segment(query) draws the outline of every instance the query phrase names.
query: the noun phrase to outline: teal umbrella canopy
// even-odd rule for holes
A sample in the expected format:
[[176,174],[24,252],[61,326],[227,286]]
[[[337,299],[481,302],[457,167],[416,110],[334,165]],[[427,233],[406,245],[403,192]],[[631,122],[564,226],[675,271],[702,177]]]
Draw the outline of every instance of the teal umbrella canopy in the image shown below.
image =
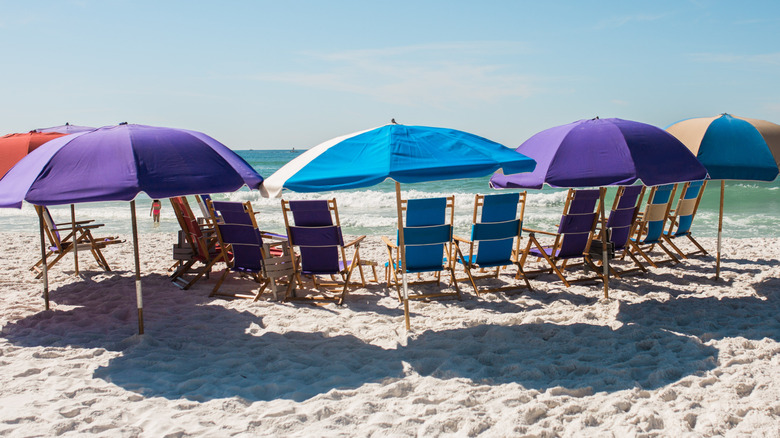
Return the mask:
[[772,181],[777,177],[780,158],[780,125],[761,120],[737,117],[727,114],[722,114],[717,117],[687,119],[673,124],[666,128],[668,132],[675,136],[694,153],[707,170],[711,179],[732,180]]
[[393,124],[350,134],[327,141],[310,149],[288,163],[264,181],[260,188],[262,194],[267,197],[279,197],[284,189],[300,192],[315,192],[369,187],[390,179],[400,183],[410,183],[479,177],[488,175],[500,169],[506,174],[532,171],[536,164],[534,160],[500,144],[476,135],[454,129]]

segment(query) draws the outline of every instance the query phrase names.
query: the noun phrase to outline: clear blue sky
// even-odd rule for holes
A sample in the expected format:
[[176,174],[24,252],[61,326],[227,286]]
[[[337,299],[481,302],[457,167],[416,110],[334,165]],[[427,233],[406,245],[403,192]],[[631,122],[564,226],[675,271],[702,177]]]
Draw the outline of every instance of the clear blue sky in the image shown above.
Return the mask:
[[72,1],[0,0],[0,134],[63,124],[102,126],[124,122],[200,130],[234,149],[307,148],[339,135],[384,124],[395,118],[399,123],[448,127],[469,131],[515,147],[539,130],[593,116],[624,118],[664,126],[680,119],[727,113],[780,122],[780,1],[531,1],[150,1],[90,0]]

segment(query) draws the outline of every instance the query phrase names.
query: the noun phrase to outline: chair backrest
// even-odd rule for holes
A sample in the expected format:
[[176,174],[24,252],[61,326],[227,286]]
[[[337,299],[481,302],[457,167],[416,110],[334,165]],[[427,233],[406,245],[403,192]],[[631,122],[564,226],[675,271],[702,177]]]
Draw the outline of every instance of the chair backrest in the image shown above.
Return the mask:
[[[474,215],[471,236],[471,242],[478,242],[475,263],[480,266],[501,266],[511,263],[512,251],[518,249],[519,239],[515,238],[520,236],[525,205],[526,193],[509,193],[486,195],[475,195]],[[519,218],[517,216],[518,205],[521,210]],[[480,208],[481,212],[479,222],[477,219]]]
[[641,221],[639,231],[645,233],[644,237],[638,236],[639,241],[644,244],[651,244],[659,242],[665,227],[665,223],[670,210],[676,188],[674,184],[667,184],[653,187],[648,197],[648,201]]
[[209,260],[209,255],[208,246],[206,242],[202,231],[193,213],[185,196],[178,196],[169,198],[180,225],[185,234],[187,242],[191,245],[196,258],[203,260]]
[[[255,272],[261,271],[263,267],[262,262],[264,257],[263,250],[263,241],[255,219],[253,210],[250,202],[225,202],[209,200],[205,202],[209,208],[210,214],[215,221],[215,228],[222,248],[229,244],[233,253],[232,264],[233,269]],[[221,221],[216,221],[216,217],[221,217]]]
[[639,185],[633,186],[622,186],[618,188],[609,217],[607,221],[607,226],[609,230],[609,241],[613,243],[615,251],[623,249],[626,245],[630,236],[631,229],[636,218],[643,195],[645,186]]
[[35,209],[38,214],[42,216],[44,224],[45,232],[53,250],[55,247],[57,251],[62,251],[62,246],[61,237],[57,229],[54,221],[47,207],[35,205]]
[[[706,185],[706,181],[695,181],[685,183],[682,188],[678,202],[670,221],[669,234],[675,236],[681,236],[689,233],[695,215],[697,210]],[[675,224],[677,228],[673,231]]]
[[597,204],[601,198],[601,191],[597,189],[570,189],[558,230],[559,238],[557,246],[557,258],[568,258],[582,256],[587,250],[598,219],[598,209]]
[[198,195],[194,197],[201,211],[202,216],[205,218],[210,218],[211,216],[207,203],[211,199],[209,195]]
[[402,201],[402,209],[406,211],[404,231],[404,246],[406,265],[406,272],[422,272],[439,271],[443,269],[445,248],[448,255],[451,255],[452,227],[454,215],[454,196],[437,198],[412,199]]
[[[336,199],[325,200],[281,201],[290,245],[298,247],[300,252],[301,270],[304,274],[335,274],[340,273],[345,265],[346,256],[343,248],[344,243],[337,210]],[[292,225],[288,218],[288,213],[292,213]]]

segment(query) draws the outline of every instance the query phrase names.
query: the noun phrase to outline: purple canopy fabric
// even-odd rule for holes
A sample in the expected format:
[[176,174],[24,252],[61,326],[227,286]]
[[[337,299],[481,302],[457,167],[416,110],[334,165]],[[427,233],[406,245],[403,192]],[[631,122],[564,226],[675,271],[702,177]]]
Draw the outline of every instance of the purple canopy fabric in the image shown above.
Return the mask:
[[615,118],[601,119],[595,118],[555,127],[539,132],[518,147],[516,151],[536,160],[537,166],[533,172],[513,175],[494,174],[489,184],[495,188],[526,188],[539,189],[546,183],[554,187],[596,187],[610,185],[629,185],[640,179],[647,186],[704,179],[707,174],[706,170],[683,144],[664,130],[648,124]]
[[0,207],[13,207],[20,208],[23,200],[38,205],[52,205],[113,200],[130,201],[142,190],[153,198],[166,198],[174,196],[235,191],[245,184],[251,188],[257,188],[263,179],[253,168],[234,152],[209,136],[195,131],[139,125],[123,124],[74,134],[55,139],[38,148],[23,159],[0,181]]

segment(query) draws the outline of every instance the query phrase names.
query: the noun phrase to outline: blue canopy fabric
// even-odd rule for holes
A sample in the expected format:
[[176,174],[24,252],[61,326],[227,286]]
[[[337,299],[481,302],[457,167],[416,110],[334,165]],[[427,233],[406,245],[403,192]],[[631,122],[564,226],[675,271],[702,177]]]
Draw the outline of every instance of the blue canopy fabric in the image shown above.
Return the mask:
[[[772,152],[772,140],[778,141],[780,126],[764,121],[737,117],[727,114],[722,114],[717,117],[688,119],[677,122],[667,127],[667,131],[684,143],[697,157],[706,168],[712,179],[733,180],[773,181],[777,176],[780,155],[775,157]],[[780,140],[776,148],[780,151]]]
[[122,124],[65,136],[48,142],[25,157],[0,180],[0,207],[21,208],[22,200],[38,205],[52,205],[114,200],[129,201],[142,191],[154,198],[166,198],[174,196],[235,191],[245,184],[256,189],[263,179],[253,168],[234,152],[209,136],[195,131],[130,124]]
[[544,183],[554,187],[597,187],[609,185],[629,185],[639,180],[649,186],[702,179],[706,178],[706,170],[683,144],[668,133],[658,127],[638,122],[614,118],[601,119],[597,118],[577,121],[538,132],[515,150],[536,160],[537,166],[534,172],[514,175],[506,175],[498,173],[491,178],[491,185],[495,188],[522,188],[541,189]]
[[493,141],[466,132],[444,128],[390,124],[378,128],[358,132],[333,139],[314,147],[291,161],[265,180],[260,189],[265,197],[279,197],[284,188],[299,192],[314,192],[368,187],[390,179],[400,183],[411,183],[486,176],[499,169],[508,174],[533,170],[535,161]]

